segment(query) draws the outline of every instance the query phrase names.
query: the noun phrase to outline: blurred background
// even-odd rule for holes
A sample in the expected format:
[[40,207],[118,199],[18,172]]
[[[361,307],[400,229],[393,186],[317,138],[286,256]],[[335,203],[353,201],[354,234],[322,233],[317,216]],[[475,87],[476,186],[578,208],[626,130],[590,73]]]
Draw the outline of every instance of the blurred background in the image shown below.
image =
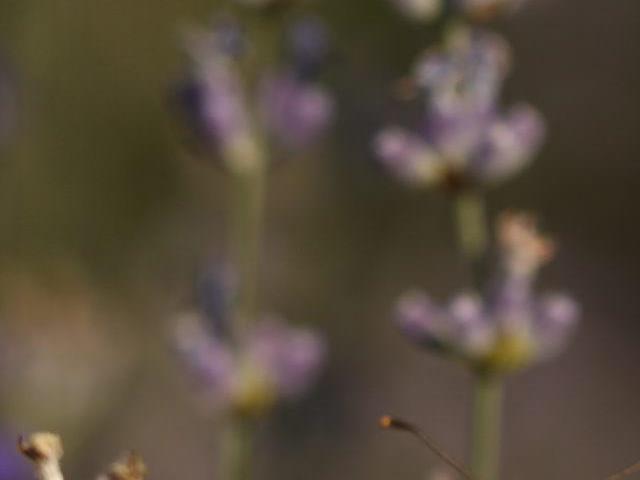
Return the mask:
[[[189,155],[180,123],[168,98],[184,64],[179,32],[186,26],[207,23],[215,10],[214,0],[149,1],[5,0],[0,5],[0,53],[17,89],[17,125],[0,153],[0,428],[4,436],[0,466],[19,464],[1,479],[26,478],[12,443],[15,433],[48,428],[64,434],[68,477],[88,478],[124,449],[135,447],[147,459],[153,480],[215,477],[216,423],[197,412],[188,382],[169,349],[171,318],[190,298],[194,275],[209,259],[223,256],[226,181],[220,170]],[[388,317],[397,295],[408,287],[421,285],[442,299],[470,282],[455,247],[449,202],[441,193],[412,193],[384,174],[373,158],[370,139],[379,126],[408,117],[390,93],[394,82],[438,32],[403,20],[384,0],[321,0],[312,8],[328,20],[335,48],[327,79],[338,98],[339,114],[331,139],[312,155],[291,162],[270,176],[266,241],[262,274],[262,305],[296,322],[326,331],[330,344],[330,363],[317,389],[301,403],[281,408],[259,433],[258,479],[353,479],[418,478],[435,459],[410,439],[377,430],[376,417],[389,412],[413,419],[457,458],[468,451],[470,379],[463,369],[412,348],[397,334]],[[640,197],[640,3],[636,0],[532,0],[519,14],[497,25],[512,41],[517,60],[505,100],[527,100],[544,112],[551,136],[539,158],[524,174],[489,193],[491,212],[509,208],[534,210],[561,245],[558,259],[543,272],[542,287],[569,291],[583,304],[583,322],[567,353],[510,380],[507,401],[504,479],[570,478],[599,479],[640,458],[640,347],[640,231],[637,208]]]

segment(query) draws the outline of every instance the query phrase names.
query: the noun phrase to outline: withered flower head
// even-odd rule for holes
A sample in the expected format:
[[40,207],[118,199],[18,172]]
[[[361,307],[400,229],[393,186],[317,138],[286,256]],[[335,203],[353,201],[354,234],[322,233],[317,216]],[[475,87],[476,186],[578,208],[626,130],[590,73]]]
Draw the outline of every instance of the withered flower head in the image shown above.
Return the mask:
[[111,465],[107,473],[99,477],[99,480],[144,480],[147,474],[147,468],[141,456],[134,452],[130,452]]

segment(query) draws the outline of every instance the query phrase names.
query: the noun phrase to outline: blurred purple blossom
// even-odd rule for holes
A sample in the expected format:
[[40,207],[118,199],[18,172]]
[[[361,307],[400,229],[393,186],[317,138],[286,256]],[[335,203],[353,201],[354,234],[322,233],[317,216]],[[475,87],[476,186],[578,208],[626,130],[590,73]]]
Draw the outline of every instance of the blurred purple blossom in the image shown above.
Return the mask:
[[289,150],[297,150],[302,149],[315,141],[327,128],[333,113],[333,101],[329,94],[321,87],[302,81],[290,72],[281,72],[265,77],[262,82],[261,101],[261,109],[265,128],[271,136],[281,146]]
[[247,40],[240,26],[228,19],[203,32],[191,32],[187,42],[187,48],[191,61],[187,78],[180,89],[180,100],[190,127],[206,149],[220,156],[229,167],[240,167],[260,156],[263,148],[292,151],[308,148],[328,127],[333,114],[333,101],[330,95],[313,80],[326,56],[327,46],[327,35],[323,25],[316,18],[308,17],[294,24],[288,36],[291,65],[283,66],[276,63],[268,70],[257,73],[256,89],[248,87],[253,83],[243,77],[241,65],[247,48]]
[[189,76],[180,89],[180,98],[186,114],[189,125],[203,144],[221,155],[226,162],[234,162],[242,153],[249,152],[256,148],[254,135],[236,59],[242,41],[233,39],[239,31],[225,22],[208,31],[191,32],[187,40],[187,48],[191,61]]
[[576,303],[567,296],[557,294],[535,295],[533,283],[539,268],[551,258],[553,247],[549,240],[538,233],[530,216],[518,214],[505,214],[499,221],[498,232],[501,261],[498,279],[484,297],[471,293],[463,293],[456,296],[447,304],[442,306],[432,301],[428,295],[420,291],[409,292],[402,296],[397,305],[395,319],[402,332],[414,343],[455,357],[462,360],[473,368],[484,372],[505,373],[515,370],[557,354],[564,346],[577,321],[579,309]]
[[[231,311],[228,302],[234,295],[232,291],[225,293],[224,288],[228,279],[215,279],[213,273],[199,289],[210,287],[210,295],[204,297],[203,312],[192,312],[182,315],[178,320],[174,337],[176,349],[187,369],[189,376],[196,384],[206,408],[216,410],[231,409],[238,413],[251,416],[260,415],[271,408],[277,401],[297,398],[312,386],[320,372],[325,356],[325,344],[317,334],[308,329],[289,327],[281,320],[271,317],[263,317],[243,331],[231,331]],[[213,323],[207,310],[212,311],[215,317]]]
[[428,51],[417,63],[412,80],[425,96],[426,104],[424,124],[414,133],[397,126],[388,127],[378,134],[374,147],[381,161],[393,175],[405,183],[416,186],[474,186],[491,184],[505,179],[515,174],[529,163],[539,148],[544,137],[544,124],[539,112],[524,103],[505,110],[499,108],[499,95],[505,78],[509,70],[510,57],[508,47],[502,38],[486,31],[457,27],[448,33],[443,49],[436,51]]

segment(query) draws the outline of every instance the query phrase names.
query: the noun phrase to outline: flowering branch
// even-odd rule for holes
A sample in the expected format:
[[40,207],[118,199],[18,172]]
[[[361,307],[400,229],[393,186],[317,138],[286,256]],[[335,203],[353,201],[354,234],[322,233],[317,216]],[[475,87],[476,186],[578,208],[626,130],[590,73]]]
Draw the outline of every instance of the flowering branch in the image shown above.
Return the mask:
[[226,432],[221,442],[221,479],[226,480],[248,480],[251,476],[253,440],[256,421],[268,413],[278,400],[293,398],[302,393],[315,377],[325,353],[322,343],[313,332],[287,327],[282,322],[264,317],[259,310],[258,289],[267,177],[271,166],[278,157],[296,155],[316,139],[327,127],[332,113],[333,99],[318,85],[317,75],[326,55],[327,37],[323,22],[308,16],[282,30],[281,15],[259,15],[276,7],[278,11],[296,3],[282,0],[233,0],[245,6],[239,19],[226,17],[216,21],[212,29],[190,35],[188,45],[191,67],[182,92],[182,98],[192,129],[205,148],[208,157],[218,159],[229,177],[230,209],[227,245],[230,255],[234,286],[223,285],[215,278],[206,285],[202,312],[183,316],[178,326],[177,347],[191,371],[201,380],[208,407],[225,414]]

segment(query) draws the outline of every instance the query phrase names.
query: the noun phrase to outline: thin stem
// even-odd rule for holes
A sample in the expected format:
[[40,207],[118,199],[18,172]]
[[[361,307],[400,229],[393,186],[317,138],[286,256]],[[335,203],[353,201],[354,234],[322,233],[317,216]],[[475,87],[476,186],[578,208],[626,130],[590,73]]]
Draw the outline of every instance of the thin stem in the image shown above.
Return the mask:
[[486,209],[484,198],[477,192],[466,191],[458,194],[455,199],[455,218],[459,244],[461,250],[465,257],[470,262],[475,283],[477,287],[481,287],[483,274],[482,267],[483,257],[487,248],[488,237],[487,228]]
[[223,480],[249,480],[251,477],[251,472],[253,448],[253,425],[249,420],[236,417],[231,417],[227,429],[226,434],[223,439],[221,462],[221,473],[220,478]]
[[265,177],[263,161],[258,161],[249,168],[233,172],[232,199],[233,214],[231,223],[230,246],[233,252],[233,259],[235,268],[239,277],[238,281],[239,291],[236,306],[234,327],[236,332],[244,330],[256,315],[260,255],[264,218]]
[[[254,55],[248,56],[242,72],[246,96],[248,113],[252,116],[251,134],[247,144],[237,150],[233,149],[228,152],[231,175],[231,198],[232,212],[230,222],[229,247],[232,253],[234,267],[238,276],[238,295],[236,299],[232,329],[233,338],[237,342],[257,316],[259,275],[264,223],[266,180],[268,165],[267,143],[264,138],[259,113],[252,106],[253,92],[258,89],[263,63],[274,60],[277,50],[277,25],[262,18],[249,26],[255,50]],[[221,480],[249,480],[251,476],[253,449],[254,423],[249,419],[240,415],[231,415],[221,451],[222,469]]]
[[429,449],[439,457],[443,461],[467,480],[475,480],[474,478],[462,464],[458,462],[445,451],[441,448],[429,437],[413,424],[404,420],[386,415],[380,419],[380,427],[387,429],[393,429],[410,433],[419,440]]
[[503,388],[503,380],[494,376],[477,375],[474,387],[473,422],[472,445],[472,471],[478,480],[498,480],[499,476],[501,436]]

